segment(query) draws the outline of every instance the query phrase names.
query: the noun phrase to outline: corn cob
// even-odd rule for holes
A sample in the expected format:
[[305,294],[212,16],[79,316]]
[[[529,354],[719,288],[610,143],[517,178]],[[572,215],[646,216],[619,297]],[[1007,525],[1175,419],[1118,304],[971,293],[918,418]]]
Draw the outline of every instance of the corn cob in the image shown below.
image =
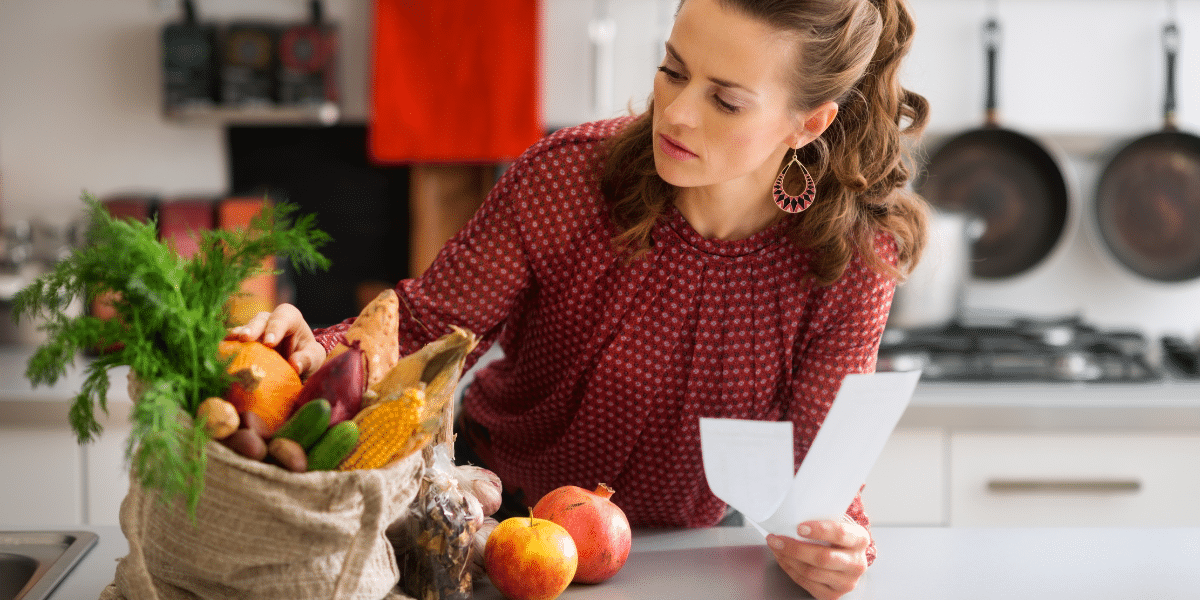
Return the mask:
[[339,464],[338,471],[381,468],[417,450],[430,440],[432,435],[422,423],[422,411],[426,399],[424,386],[418,385],[410,388],[399,395],[387,398],[361,411],[354,419],[360,430],[359,442],[352,453]]

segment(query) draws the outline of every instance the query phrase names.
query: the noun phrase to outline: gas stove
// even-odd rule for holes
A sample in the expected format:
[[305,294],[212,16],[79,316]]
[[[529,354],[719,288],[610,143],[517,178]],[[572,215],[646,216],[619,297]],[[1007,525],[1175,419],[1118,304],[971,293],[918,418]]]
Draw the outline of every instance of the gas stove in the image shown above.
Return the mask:
[[922,380],[929,381],[1145,382],[1161,379],[1163,375],[1146,360],[1147,341],[1141,333],[1133,331],[1105,331],[1087,324],[1078,318],[1044,320],[1018,318],[1008,322],[996,324],[968,324],[956,322],[944,327],[906,330],[890,329],[885,331],[881,344],[877,369],[883,371],[923,370]]

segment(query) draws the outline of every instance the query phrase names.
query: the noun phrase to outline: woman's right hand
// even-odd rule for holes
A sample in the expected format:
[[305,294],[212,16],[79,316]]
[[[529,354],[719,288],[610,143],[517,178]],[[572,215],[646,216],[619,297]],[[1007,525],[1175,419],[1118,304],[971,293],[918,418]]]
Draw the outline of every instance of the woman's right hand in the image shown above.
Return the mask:
[[296,307],[290,304],[279,304],[272,312],[261,312],[244,324],[230,329],[227,339],[235,339],[243,341],[259,341],[265,345],[275,348],[294,367],[303,380],[313,374],[323,363],[326,357],[326,350],[315,338],[312,330]]

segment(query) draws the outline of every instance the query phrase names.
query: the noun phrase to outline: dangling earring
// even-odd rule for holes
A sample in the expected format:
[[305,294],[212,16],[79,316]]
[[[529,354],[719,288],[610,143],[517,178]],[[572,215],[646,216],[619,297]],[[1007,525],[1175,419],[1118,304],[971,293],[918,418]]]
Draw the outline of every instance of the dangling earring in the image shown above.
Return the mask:
[[[798,149],[793,149],[792,159],[779,174],[773,186],[772,191],[774,199],[779,208],[789,213],[798,213],[808,208],[815,199],[816,189],[815,183],[810,174],[798,158]],[[785,176],[792,165],[800,166],[805,182],[805,189],[798,195],[789,195],[784,188]]]

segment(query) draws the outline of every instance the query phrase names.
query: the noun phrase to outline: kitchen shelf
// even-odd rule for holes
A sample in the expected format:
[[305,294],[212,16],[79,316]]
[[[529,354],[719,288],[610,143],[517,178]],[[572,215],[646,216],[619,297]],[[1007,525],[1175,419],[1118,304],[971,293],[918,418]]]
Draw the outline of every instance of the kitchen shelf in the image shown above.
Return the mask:
[[197,106],[173,107],[165,109],[164,116],[169,121],[185,124],[295,124],[332,125],[337,123],[341,116],[341,109],[336,103],[328,102],[320,104],[289,106],[268,105],[256,106]]

